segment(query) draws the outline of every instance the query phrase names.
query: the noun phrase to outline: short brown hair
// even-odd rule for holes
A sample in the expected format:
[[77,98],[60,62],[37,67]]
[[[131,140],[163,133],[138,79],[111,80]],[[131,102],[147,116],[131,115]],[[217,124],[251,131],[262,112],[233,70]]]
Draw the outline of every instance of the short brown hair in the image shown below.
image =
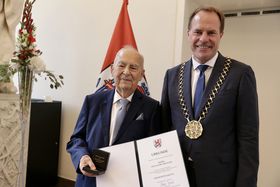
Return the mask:
[[190,15],[188,25],[188,30],[190,30],[191,24],[192,21],[195,15],[201,11],[209,12],[213,12],[216,13],[219,18],[220,22],[220,32],[222,33],[224,30],[224,14],[218,9],[214,7],[208,6],[210,7],[200,7],[193,11],[194,12]]

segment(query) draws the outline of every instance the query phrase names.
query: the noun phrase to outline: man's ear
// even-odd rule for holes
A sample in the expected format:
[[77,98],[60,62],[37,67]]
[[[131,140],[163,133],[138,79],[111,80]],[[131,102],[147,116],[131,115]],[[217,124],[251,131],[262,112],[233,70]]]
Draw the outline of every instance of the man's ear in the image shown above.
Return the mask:
[[140,80],[145,76],[145,72],[144,68],[141,74],[142,74],[142,75],[140,79]]
[[191,40],[190,37],[190,32],[191,31],[187,30],[187,40],[190,41]]
[[221,39],[224,33],[222,31],[220,34],[220,39]]

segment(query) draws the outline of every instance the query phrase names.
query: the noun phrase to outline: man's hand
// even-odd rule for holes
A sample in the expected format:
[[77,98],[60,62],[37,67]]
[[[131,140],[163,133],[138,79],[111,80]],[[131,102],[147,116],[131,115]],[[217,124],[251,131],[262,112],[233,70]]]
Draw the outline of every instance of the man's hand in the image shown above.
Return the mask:
[[83,170],[83,166],[84,167],[88,165],[89,166],[91,170],[96,170],[96,168],[89,155],[85,155],[81,157],[79,166],[80,170],[83,174],[84,175],[90,177],[94,177],[97,175],[94,175]]

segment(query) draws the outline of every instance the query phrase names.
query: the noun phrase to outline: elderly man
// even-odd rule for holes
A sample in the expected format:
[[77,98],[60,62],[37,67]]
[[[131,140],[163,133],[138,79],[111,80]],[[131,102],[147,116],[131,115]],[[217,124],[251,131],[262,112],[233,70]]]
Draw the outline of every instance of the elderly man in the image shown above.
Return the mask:
[[[88,165],[92,170],[96,169],[89,155],[95,149],[127,142],[147,137],[156,134],[160,131],[159,102],[140,93],[137,89],[137,85],[144,74],[144,60],[142,55],[134,48],[128,46],[119,50],[112,65],[111,70],[115,83],[115,89],[96,93],[86,96],[85,100],[83,105],[73,134],[67,145],[67,150],[71,155],[72,160],[77,173],[76,187],[95,187],[96,185],[95,175],[89,173],[83,170],[83,167]],[[124,120],[120,114],[121,110],[125,110]]]

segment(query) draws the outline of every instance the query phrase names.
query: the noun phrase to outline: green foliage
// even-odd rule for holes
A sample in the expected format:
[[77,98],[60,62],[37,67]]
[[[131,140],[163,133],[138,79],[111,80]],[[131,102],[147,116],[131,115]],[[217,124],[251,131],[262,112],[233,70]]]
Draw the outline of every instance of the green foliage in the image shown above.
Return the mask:
[[[50,88],[53,89],[57,89],[63,85],[64,85],[63,79],[65,78],[61,75],[56,75],[51,72],[51,71],[46,70],[42,72],[37,74],[38,76],[43,77],[43,75],[45,80],[49,80],[50,82]],[[35,76],[34,79],[35,81],[39,81],[38,80]]]
[[10,82],[11,80],[10,81],[12,74],[12,72],[11,72],[8,64],[3,64],[5,65],[0,65],[0,82]]

